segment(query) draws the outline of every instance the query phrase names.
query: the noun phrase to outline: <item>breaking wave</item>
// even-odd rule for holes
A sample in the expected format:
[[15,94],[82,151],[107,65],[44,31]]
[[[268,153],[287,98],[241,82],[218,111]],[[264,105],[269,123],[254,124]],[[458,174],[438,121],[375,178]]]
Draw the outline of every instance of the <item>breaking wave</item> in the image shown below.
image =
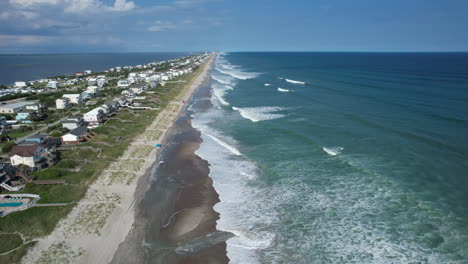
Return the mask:
[[332,156],[335,156],[341,154],[341,153],[344,148],[342,147],[323,147],[322,149],[328,154]]
[[285,81],[290,83],[297,84],[305,85],[306,83],[306,82],[294,80],[289,79],[281,77],[277,77],[278,79],[285,80]]
[[277,88],[277,91],[282,92],[290,92],[290,90],[281,88]]
[[245,118],[250,120],[253,122],[257,122],[267,120],[276,119],[281,118],[286,116],[283,114],[276,113],[276,112],[284,110],[284,108],[278,107],[272,107],[266,106],[268,107],[248,107],[244,108],[232,107],[233,110],[239,111],[240,115]]

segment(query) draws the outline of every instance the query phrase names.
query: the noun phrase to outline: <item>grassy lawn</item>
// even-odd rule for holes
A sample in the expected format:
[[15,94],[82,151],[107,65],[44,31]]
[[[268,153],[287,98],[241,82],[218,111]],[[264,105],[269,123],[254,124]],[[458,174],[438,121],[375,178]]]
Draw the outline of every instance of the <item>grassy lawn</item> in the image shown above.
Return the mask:
[[[73,207],[85,194],[88,188],[111,162],[116,161],[124,152],[135,137],[142,134],[145,129],[158,114],[160,110],[131,111],[124,108],[114,116],[120,120],[109,120],[106,124],[93,130],[97,135],[89,142],[83,143],[78,146],[90,146],[102,150],[98,158],[98,153],[91,150],[79,149],[60,152],[61,162],[47,169],[33,173],[40,180],[48,180],[57,179],[64,180],[68,183],[64,185],[36,185],[29,182],[22,192],[37,194],[41,196],[39,203],[70,203],[70,205],[61,207],[34,207],[27,210],[10,214],[0,219],[0,232],[6,232],[11,233],[17,231],[24,235],[28,242],[32,239],[48,235],[53,231],[59,220],[67,215]],[[144,94],[149,99],[157,97],[162,101],[158,106],[162,109],[182,91],[190,82],[183,83],[167,83],[165,87],[151,89],[159,94]],[[30,243],[13,252],[0,257],[0,263],[18,261],[32,243]],[[0,253],[7,251],[11,247],[18,246],[18,242],[17,237],[10,237],[6,239],[0,236]],[[201,69],[187,75],[184,80],[192,80]],[[80,166],[82,170],[78,172],[68,171],[76,166]],[[121,120],[130,120],[134,123],[126,123]],[[109,144],[98,144],[98,142],[104,142]],[[26,131],[25,135],[31,133]],[[14,135],[18,137],[23,135]]]

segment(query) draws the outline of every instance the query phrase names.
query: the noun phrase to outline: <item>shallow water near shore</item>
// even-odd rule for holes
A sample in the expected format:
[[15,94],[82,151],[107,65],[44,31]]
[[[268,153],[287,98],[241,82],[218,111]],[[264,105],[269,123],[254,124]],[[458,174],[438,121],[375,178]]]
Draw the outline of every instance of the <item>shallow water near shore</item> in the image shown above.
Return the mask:
[[232,263],[463,263],[467,260],[468,218],[466,188],[468,181],[468,121],[465,116],[468,111],[468,54],[274,53],[228,53],[218,56],[212,76],[211,109],[194,113],[192,124],[201,134],[203,142],[196,153],[210,164],[210,176],[221,199],[214,209],[221,214],[217,228],[237,235],[227,241],[227,254]]

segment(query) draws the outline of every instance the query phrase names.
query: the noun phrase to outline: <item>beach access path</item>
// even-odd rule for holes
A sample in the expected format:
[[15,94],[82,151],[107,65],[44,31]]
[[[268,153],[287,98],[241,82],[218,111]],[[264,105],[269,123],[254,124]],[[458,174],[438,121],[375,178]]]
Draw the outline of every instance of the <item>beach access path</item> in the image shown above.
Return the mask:
[[60,221],[54,231],[49,235],[38,240],[36,244],[22,259],[22,263],[110,263],[119,245],[131,230],[134,220],[134,202],[138,179],[150,172],[158,157],[158,150],[155,145],[164,141],[166,134],[184,108],[185,103],[190,99],[193,93],[203,82],[207,76],[212,64],[213,56],[210,56],[201,67],[201,71],[167,107],[149,124],[144,133],[134,139],[121,157],[107,168],[89,188],[85,196],[72,210],[69,215]]

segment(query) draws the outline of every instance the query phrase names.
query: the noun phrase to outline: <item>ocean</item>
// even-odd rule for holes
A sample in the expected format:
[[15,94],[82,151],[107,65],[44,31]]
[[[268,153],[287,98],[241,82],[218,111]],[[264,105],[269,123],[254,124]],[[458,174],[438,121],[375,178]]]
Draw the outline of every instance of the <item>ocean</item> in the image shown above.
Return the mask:
[[227,241],[227,253],[232,263],[463,263],[468,260],[468,53],[257,53],[223,53],[218,55],[211,76],[211,109],[193,113],[192,125],[201,132],[203,143],[195,153],[210,163],[210,175],[221,200],[214,208],[220,214],[218,229],[231,232],[237,236]]
[[28,55],[4,55],[0,54],[0,84],[10,85],[17,81],[29,81],[61,75],[72,75],[76,72],[81,72],[85,70],[102,71],[119,66],[129,66],[172,59],[187,55],[189,53],[175,52],[158,52],[156,53],[112,53],[78,54],[60,54]]

